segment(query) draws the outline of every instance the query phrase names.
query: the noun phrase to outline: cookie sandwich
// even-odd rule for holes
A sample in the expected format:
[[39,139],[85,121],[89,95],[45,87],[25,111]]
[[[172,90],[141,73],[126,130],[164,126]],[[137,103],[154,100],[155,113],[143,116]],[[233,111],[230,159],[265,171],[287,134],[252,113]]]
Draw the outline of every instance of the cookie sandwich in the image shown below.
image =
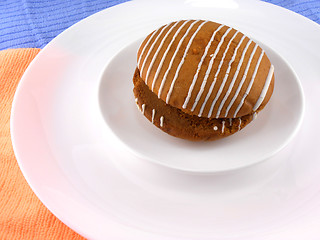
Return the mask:
[[141,44],[137,54],[137,67],[133,77],[135,102],[144,116],[156,126],[165,132],[173,136],[194,141],[209,140],[214,140],[234,134],[247,126],[266,105],[271,97],[274,86],[274,68],[263,49],[254,41],[239,31],[228,26],[210,21],[200,20],[182,20],[169,23],[159,28],[148,35]]

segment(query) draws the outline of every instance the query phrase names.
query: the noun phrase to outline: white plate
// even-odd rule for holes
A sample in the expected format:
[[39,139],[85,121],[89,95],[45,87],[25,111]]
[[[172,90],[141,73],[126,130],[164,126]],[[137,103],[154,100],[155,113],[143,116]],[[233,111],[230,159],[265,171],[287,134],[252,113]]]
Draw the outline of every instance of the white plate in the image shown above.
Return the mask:
[[101,110],[108,125],[111,129],[130,149],[133,153],[141,158],[175,169],[196,173],[207,173],[216,174],[247,167],[267,159],[281,150],[296,133],[302,121],[303,111],[303,93],[300,83],[291,67],[274,51],[266,46],[260,44],[266,52],[276,70],[275,74],[276,82],[274,92],[271,100],[255,121],[238,133],[222,140],[211,142],[192,142],[172,137],[152,125],[137,109],[134,99],[132,78],[136,63],[136,53],[141,41],[136,41],[123,49],[111,60],[102,76],[99,95]]
[[[13,105],[11,123],[13,146],[21,169],[31,187],[43,203],[60,219],[76,231],[90,239],[151,239],[155,240],[178,239],[316,239],[320,234],[319,226],[320,222],[320,165],[317,139],[319,135],[318,95],[320,91],[320,70],[318,66],[320,59],[320,29],[318,25],[294,13],[272,5],[252,0],[244,1],[156,1],[138,0],[119,5],[96,14],[73,26],[51,42],[33,61],[19,84]],[[301,80],[305,95],[305,117],[299,133],[289,145],[269,160],[257,165],[235,172],[222,175],[196,175],[170,169],[132,155],[104,121],[98,101],[101,79],[106,68],[131,44],[147,34],[157,26],[182,18],[202,18],[224,23],[239,29],[272,49],[285,59],[293,68]]]

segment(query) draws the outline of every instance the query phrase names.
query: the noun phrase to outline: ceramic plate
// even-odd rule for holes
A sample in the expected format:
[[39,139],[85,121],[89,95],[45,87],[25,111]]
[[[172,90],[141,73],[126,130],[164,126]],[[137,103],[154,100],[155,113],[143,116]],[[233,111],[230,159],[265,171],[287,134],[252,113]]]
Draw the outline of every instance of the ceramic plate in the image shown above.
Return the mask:
[[133,154],[147,160],[175,169],[196,173],[206,173],[215,174],[240,169],[260,162],[267,159],[282,149],[296,133],[302,121],[303,111],[303,92],[299,81],[293,70],[284,59],[271,49],[261,44],[276,69],[275,73],[276,83],[272,99],[264,110],[254,122],[235,135],[218,141],[210,142],[192,142],[171,137],[154,126],[144,118],[135,105],[132,78],[136,63],[136,53],[141,41],[136,41],[123,49],[111,60],[101,78],[101,83],[99,93],[100,107],[108,126],[121,141],[127,145]]
[[[89,239],[202,239],[305,239],[320,235],[318,228],[320,221],[319,190],[320,166],[316,140],[319,134],[319,116],[313,113],[319,110],[318,95],[320,89],[318,64],[320,60],[320,29],[318,25],[290,11],[258,1],[155,1],[139,0],[125,3],[98,13],[80,22],[64,32],[47,45],[32,62],[19,84],[13,105],[11,123],[13,146],[19,164],[26,179],[39,198],[56,216],[73,229]],[[137,110],[129,87],[121,88],[125,79],[133,74],[134,68],[133,56],[141,39],[158,26],[183,18],[202,18],[224,23],[240,30],[260,42],[279,69],[275,93],[268,107],[259,115],[258,119],[238,134],[217,143],[220,147],[213,147],[217,154],[224,154],[219,149],[229,145],[236,146],[238,161],[234,161],[230,152],[225,154],[226,163],[219,160],[219,164],[213,165],[204,158],[197,165],[191,160],[196,156],[205,156],[203,152],[211,151],[212,143],[187,149],[190,144],[167,136],[150,124]],[[248,160],[243,155],[251,157],[239,144],[240,137],[250,142],[259,156]],[[203,172],[225,172],[218,175],[189,174]],[[178,160],[170,161],[179,148],[180,155]],[[305,105],[298,80],[299,78],[305,95]],[[180,158],[185,158],[188,164],[182,164]],[[120,81],[109,81],[112,76]],[[293,139],[300,124],[301,129]],[[253,163],[269,158],[259,164]],[[303,111],[305,116],[301,125]],[[273,125],[276,118],[278,126]],[[255,135],[259,141],[253,141]],[[154,143],[161,144],[156,148]],[[291,143],[283,148],[292,139]]]

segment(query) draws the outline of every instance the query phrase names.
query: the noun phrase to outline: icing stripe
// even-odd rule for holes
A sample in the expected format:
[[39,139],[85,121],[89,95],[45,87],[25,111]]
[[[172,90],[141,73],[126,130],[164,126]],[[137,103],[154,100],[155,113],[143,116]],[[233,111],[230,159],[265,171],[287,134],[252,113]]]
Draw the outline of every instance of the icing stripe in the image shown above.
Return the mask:
[[141,108],[142,106],[142,114],[144,114],[145,110],[145,104],[142,104]]
[[229,122],[231,128],[232,125],[232,118],[229,118]]
[[[171,94],[176,78],[178,75],[177,73],[179,72],[182,65],[189,49],[192,43],[194,38],[201,28],[207,21],[205,21],[199,25],[197,29],[193,34],[190,39],[187,45],[183,56],[179,64],[175,75],[172,83],[169,90],[170,94],[169,98],[170,98]],[[188,30],[179,43],[175,52],[169,64],[168,68],[165,73],[159,89],[158,96],[160,98],[163,88],[167,78],[168,73],[171,68],[177,53],[184,39],[187,35],[191,29],[192,27],[188,29]],[[200,21],[198,20],[192,24],[192,26],[196,23]],[[167,104],[169,100],[169,99],[168,99]],[[171,93],[170,91],[171,89]]]
[[[212,112],[214,108],[217,101],[222,93],[224,87],[226,83],[229,76],[230,71],[231,69],[231,65],[234,61],[237,54],[238,50],[240,47],[243,41],[243,40],[247,37],[243,35],[238,44],[237,47],[236,47],[231,59],[228,64],[228,67],[226,73],[219,89],[216,96],[213,101],[210,108],[208,115],[209,119],[212,115]],[[216,118],[220,117],[219,116],[218,112],[217,110]]]
[[[155,45],[160,37],[164,31],[165,30],[171,25],[169,24],[167,24],[160,32],[153,42],[148,51],[145,57],[141,67],[140,70],[140,71],[142,74],[146,63],[146,61],[148,58],[151,52],[155,46]],[[173,27],[172,25],[171,28]],[[146,83],[146,80],[145,81]]]
[[253,116],[253,120],[255,120],[257,117],[257,112],[254,112]]
[[241,125],[242,121],[241,118],[237,118],[239,119],[238,131],[242,130],[241,129]]
[[[159,46],[158,47],[152,58],[147,70],[146,74],[146,78],[145,80],[147,84],[149,76],[149,75],[155,61],[156,60],[159,53],[162,48],[164,43],[168,36],[175,28],[181,21],[178,21],[171,27],[162,39]],[[185,22],[176,30],[179,31],[180,31],[181,27],[183,27],[183,25],[187,22]]]
[[[246,37],[243,35],[234,52],[230,61],[229,61],[227,70],[220,87],[215,98],[214,99],[212,103],[208,114],[208,118],[210,118],[212,116],[212,112],[216,103],[216,102],[220,96],[225,85],[227,81],[231,68],[231,64],[234,62],[237,52],[243,41]],[[227,53],[228,49],[229,48],[231,43],[234,38],[238,33],[238,31],[230,41],[226,51],[224,52]],[[224,55],[223,60],[225,56],[226,55]],[[216,118],[218,118],[217,116]]]
[[136,105],[139,111],[141,111],[141,109],[139,105],[138,106],[138,102]]
[[155,113],[155,109],[152,109],[152,123],[154,123]]
[[[138,64],[136,65],[140,66],[140,63],[143,55],[145,51],[147,46],[148,46],[151,41],[152,38],[158,33],[161,28],[160,28],[155,31],[153,33],[150,37],[147,42],[144,46],[141,52],[138,60]],[[168,25],[164,26],[164,29],[166,26]],[[160,32],[159,36],[161,34]]]
[[[218,69],[215,74],[213,82],[212,82],[208,92],[202,105],[199,112],[198,116],[201,117],[205,106],[212,92],[217,79],[218,74],[220,73],[221,67],[223,63],[225,55],[228,50],[228,45],[229,47],[231,43],[233,39],[234,38],[230,39],[226,49],[224,53],[223,52],[223,57],[220,62],[218,68]],[[224,34],[221,39],[221,40],[218,45],[216,50],[209,63],[209,66],[207,70],[205,75],[204,82],[207,82],[207,80],[209,76],[213,66],[213,64],[217,56],[226,36],[232,29],[233,28],[229,28]],[[203,92],[203,89],[202,91],[198,93],[199,99],[200,99]],[[193,109],[196,107],[197,103],[197,100],[194,104]],[[232,36],[234,37],[238,32],[237,32]]]
[[[240,61],[239,60],[238,65],[235,73],[227,91],[222,101],[221,102],[217,112],[216,117],[217,118],[218,118],[217,116],[219,116],[224,105],[232,90],[239,73],[242,66],[245,55],[252,41],[253,40],[249,40],[246,45],[242,53]],[[226,117],[226,116],[227,115],[223,116]]]
[[164,116],[161,116],[160,119],[160,127],[163,127],[164,120]]
[[189,101],[191,97],[191,92],[192,94],[193,89],[198,78],[198,75],[202,66],[204,60],[207,56],[209,48],[210,48],[215,36],[217,32],[219,32],[221,28],[225,26],[226,25],[220,25],[214,32],[211,37],[205,49],[205,51],[203,55],[202,56],[197,68],[196,73],[194,76],[191,84],[188,91],[188,94],[182,107],[183,108],[185,109],[186,108]]
[[[158,65],[155,75],[153,79],[151,91],[152,90],[153,92],[155,84],[163,64],[168,53],[171,47],[177,36],[181,31],[184,26],[191,21],[189,20],[190,21],[185,21],[178,29],[175,33],[171,40],[169,44],[166,48],[166,50],[162,57],[160,62]],[[184,35],[180,40],[175,52],[176,53],[179,48],[181,45],[184,39],[187,35],[190,30],[196,22],[194,22],[188,27],[187,31]],[[172,57],[173,59],[175,55]]]
[[253,111],[255,111],[259,108],[265,97],[269,88],[273,75],[274,71],[274,67],[275,66],[271,65],[266,81],[264,86],[258,99],[258,100],[255,105],[253,109]]
[[221,132],[224,133],[225,125],[225,121],[222,121],[222,127]]
[[[209,74],[213,65],[214,60],[219,51],[219,50],[221,46],[224,41],[225,36],[233,29],[231,28],[229,28],[224,34],[221,39],[213,55],[212,56],[210,55],[211,58],[206,72],[205,75],[204,79],[202,83],[199,91],[196,97],[195,101],[191,110],[191,111],[195,111],[194,110],[203,92],[209,76]],[[198,115],[201,116],[201,114]]]
[[259,67],[263,56],[264,54],[264,52],[263,49],[260,55],[257,63],[252,77],[250,81],[246,91],[239,104],[234,114],[234,118],[235,117],[243,105],[244,101],[248,95],[250,91],[254,81]]
[[226,110],[225,116],[227,116],[228,113],[237,97],[247,76],[248,71],[250,67],[253,57],[258,47],[258,46],[256,43],[255,46],[251,54],[245,70],[245,71],[241,80],[235,94],[234,95],[234,96],[228,106]]

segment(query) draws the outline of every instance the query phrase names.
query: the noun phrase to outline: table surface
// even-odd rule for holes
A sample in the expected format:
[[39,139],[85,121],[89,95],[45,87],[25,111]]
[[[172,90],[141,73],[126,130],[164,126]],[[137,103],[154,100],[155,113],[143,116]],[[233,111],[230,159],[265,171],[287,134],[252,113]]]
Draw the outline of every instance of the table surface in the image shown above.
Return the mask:
[[[73,24],[95,13],[112,6],[126,2],[127,0],[81,0],[77,1],[51,0],[5,0],[0,2],[0,50],[15,48],[42,48],[48,44],[51,40]],[[265,0],[263,1],[281,6],[305,16],[320,24],[320,0]],[[249,0],[240,0],[244,2]]]

